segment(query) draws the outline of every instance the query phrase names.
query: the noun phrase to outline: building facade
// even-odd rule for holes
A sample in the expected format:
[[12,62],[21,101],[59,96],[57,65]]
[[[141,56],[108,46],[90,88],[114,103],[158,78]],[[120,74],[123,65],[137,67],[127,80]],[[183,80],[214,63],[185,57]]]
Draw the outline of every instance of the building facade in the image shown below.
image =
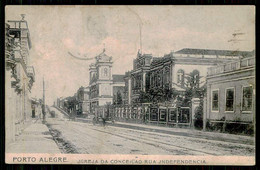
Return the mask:
[[96,62],[91,64],[89,68],[90,79],[88,89],[89,87],[89,102],[90,112],[92,112],[93,113],[96,107],[103,106],[109,104],[114,104],[118,103],[119,99],[120,98],[124,99],[124,85],[125,87],[124,80],[124,75],[112,75],[112,57],[109,56],[105,54],[105,48],[102,53],[95,57],[96,61]]
[[82,86],[78,89],[77,93],[78,109],[78,115],[81,115],[86,116],[90,113],[90,109],[89,94],[89,88],[87,87],[82,87]]
[[238,59],[249,54],[249,52],[239,51],[216,50],[198,49],[190,49],[186,48],[176,52],[172,52],[161,57],[154,57],[150,54],[145,54],[141,55],[139,52],[137,55],[137,59],[134,60],[134,67],[132,71],[126,73],[125,80],[126,100],[128,104],[132,104],[140,102],[139,99],[141,92],[145,92],[151,89],[166,88],[172,88],[179,92],[183,92],[187,86],[187,80],[191,73],[195,74],[196,79],[197,83],[200,87],[206,84],[207,69],[214,66],[225,63],[240,60]]
[[255,120],[255,63],[255,56],[251,57],[247,57],[235,62],[227,63],[216,67],[208,68],[207,85],[207,105],[206,118],[211,122],[221,121],[237,123],[253,123]]
[[106,55],[105,52],[105,48],[102,53],[95,57],[96,60],[95,64],[91,64],[89,69],[90,77],[89,85],[90,93],[90,107],[92,111],[96,106],[102,106],[108,103],[112,104],[113,100],[113,95],[112,86],[113,82],[112,73],[112,57]]
[[33,66],[30,65],[30,60],[29,51],[31,47],[30,32],[26,21],[23,18],[22,20],[12,21],[8,21],[5,25],[5,83],[5,93],[6,91],[5,100],[5,104],[6,108],[5,112],[6,131],[6,141],[7,143],[11,142],[15,140],[15,135],[19,135],[21,132],[32,119],[32,107],[30,98],[31,90],[33,84],[35,80],[35,75]]

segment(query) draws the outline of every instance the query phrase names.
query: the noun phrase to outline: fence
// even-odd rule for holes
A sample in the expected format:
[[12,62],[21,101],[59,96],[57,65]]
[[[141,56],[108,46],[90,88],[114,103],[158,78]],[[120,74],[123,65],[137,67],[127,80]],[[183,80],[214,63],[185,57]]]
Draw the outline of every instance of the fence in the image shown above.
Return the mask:
[[94,112],[95,116],[102,117],[104,117],[118,121],[121,121],[134,123],[138,123],[153,124],[169,126],[177,126],[181,125],[186,126],[191,126],[191,112],[189,107],[177,107],[179,108],[168,106],[161,106],[149,104],[143,104],[140,106],[128,106],[130,105],[122,106],[116,106],[112,105],[108,106],[100,106],[96,107]]

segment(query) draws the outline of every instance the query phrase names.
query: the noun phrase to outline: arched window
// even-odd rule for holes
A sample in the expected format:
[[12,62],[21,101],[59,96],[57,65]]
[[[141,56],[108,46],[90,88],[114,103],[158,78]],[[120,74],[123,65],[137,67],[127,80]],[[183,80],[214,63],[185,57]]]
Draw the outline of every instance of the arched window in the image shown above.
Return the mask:
[[167,83],[165,84],[169,83],[170,76],[169,67],[165,67],[163,75],[164,76],[164,80],[163,82],[164,84]]
[[136,84],[137,88],[139,88],[141,87],[141,76],[139,75],[137,75],[136,79],[137,83],[136,81],[137,86]]
[[131,88],[134,89],[135,88],[135,84],[134,80],[135,82],[133,75],[131,78]]
[[136,87],[136,78],[134,77],[132,78],[133,86],[135,89]]
[[151,84],[153,88],[155,85],[155,81],[154,76],[155,76],[153,72],[152,71],[151,78]]
[[108,74],[108,69],[106,68],[104,68],[104,76],[107,76]]
[[159,87],[160,87],[161,83],[161,79],[160,72],[158,70],[156,73],[156,86]]
[[154,85],[156,88],[158,83],[156,82],[158,82],[157,78],[158,78],[157,72],[155,72],[154,77]]
[[177,84],[178,84],[182,86],[184,86],[184,72],[181,68],[179,71],[178,69],[177,76]]

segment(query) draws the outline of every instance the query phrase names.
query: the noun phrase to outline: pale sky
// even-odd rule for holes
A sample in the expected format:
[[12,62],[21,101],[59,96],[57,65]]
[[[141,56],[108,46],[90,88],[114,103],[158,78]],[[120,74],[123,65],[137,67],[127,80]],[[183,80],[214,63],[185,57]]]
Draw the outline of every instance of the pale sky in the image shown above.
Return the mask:
[[[42,98],[42,80],[44,75],[46,83],[46,100],[47,104],[53,104],[53,101],[62,96],[65,97],[73,95],[80,86],[88,86],[89,80],[89,66],[95,60],[79,60],[74,58],[67,53],[70,52],[77,56],[81,56],[85,55],[91,58],[101,53],[105,44],[106,50],[106,54],[113,57],[113,74],[123,74],[133,68],[133,61],[140,47],[140,23],[142,28],[142,49],[143,53],[149,53],[155,56],[161,56],[172,51],[177,51],[183,48],[217,49],[228,50],[245,50],[252,51],[255,47],[255,10],[254,6],[6,6],[6,20],[21,20],[20,14],[26,14],[25,19],[28,23],[32,44],[32,48],[30,51],[30,62],[33,67],[34,65],[36,81],[33,86],[32,91],[32,97]],[[244,40],[237,43],[232,43],[227,41],[232,39],[232,34],[236,31],[246,33],[238,38]]]

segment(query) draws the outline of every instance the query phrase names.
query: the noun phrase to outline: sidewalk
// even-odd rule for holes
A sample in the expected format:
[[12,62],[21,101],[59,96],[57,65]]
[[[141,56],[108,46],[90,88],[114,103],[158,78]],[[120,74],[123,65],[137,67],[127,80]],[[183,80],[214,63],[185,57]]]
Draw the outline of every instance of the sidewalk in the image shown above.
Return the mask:
[[6,153],[61,153],[58,147],[52,137],[47,126],[43,124],[41,120],[37,120],[37,121],[33,123],[23,130],[22,134],[17,137],[15,142],[10,144],[6,147]]

